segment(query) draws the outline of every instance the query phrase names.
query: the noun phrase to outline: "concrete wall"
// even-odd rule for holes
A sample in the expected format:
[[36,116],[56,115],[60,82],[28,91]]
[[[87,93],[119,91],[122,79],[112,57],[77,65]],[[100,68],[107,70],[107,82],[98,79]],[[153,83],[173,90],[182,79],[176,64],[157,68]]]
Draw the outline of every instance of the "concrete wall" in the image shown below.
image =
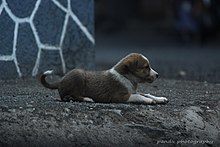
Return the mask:
[[94,29],[93,0],[18,0],[0,0],[0,79],[31,76],[35,76],[39,73],[49,69],[52,69],[64,73],[72,68],[79,67],[90,69],[94,67]]

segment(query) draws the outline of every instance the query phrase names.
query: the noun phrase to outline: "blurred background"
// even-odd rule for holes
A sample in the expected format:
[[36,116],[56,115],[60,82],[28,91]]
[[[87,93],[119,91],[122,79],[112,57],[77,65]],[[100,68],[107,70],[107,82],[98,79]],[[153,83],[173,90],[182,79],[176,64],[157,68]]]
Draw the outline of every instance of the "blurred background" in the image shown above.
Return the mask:
[[95,12],[96,60],[97,69],[107,69],[114,65],[119,60],[130,52],[136,52],[144,54],[150,61],[153,68],[159,72],[161,78],[203,81],[218,83],[220,82],[220,0],[136,0],[138,1],[132,0],[95,0]]

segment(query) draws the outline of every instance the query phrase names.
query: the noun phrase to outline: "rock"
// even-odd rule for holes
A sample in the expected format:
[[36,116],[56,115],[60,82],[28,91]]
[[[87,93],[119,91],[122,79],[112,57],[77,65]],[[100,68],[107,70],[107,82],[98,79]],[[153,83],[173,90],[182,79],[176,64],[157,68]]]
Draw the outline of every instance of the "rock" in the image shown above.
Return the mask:
[[64,108],[64,111],[67,113],[71,112],[70,111],[70,109],[68,108]]
[[179,71],[178,75],[181,77],[185,77],[186,76],[186,72],[182,70],[180,71]]
[[26,110],[29,112],[34,112],[35,110],[35,108],[27,108]]
[[65,112],[62,112],[61,115],[64,116],[69,116],[69,114]]
[[8,109],[9,112],[14,113],[16,112],[16,109]]
[[6,105],[0,105],[1,110],[3,111],[7,111],[8,110],[8,106]]
[[25,105],[28,107],[33,107],[33,105],[29,104]]
[[204,113],[202,109],[200,109],[200,107],[191,106],[183,112],[184,118],[183,116],[182,120],[185,121],[186,128],[188,131],[192,131],[193,129],[193,135],[198,134],[200,134],[201,138],[207,138],[207,136],[211,137],[212,138],[217,138],[218,136],[218,131],[213,125],[212,127],[212,122],[206,122],[208,121],[202,118],[204,117],[200,116]]
[[121,112],[123,111],[120,110],[114,109],[110,111],[113,112],[120,116],[122,116]]
[[74,135],[72,134],[68,134],[67,138],[70,139],[72,139]]

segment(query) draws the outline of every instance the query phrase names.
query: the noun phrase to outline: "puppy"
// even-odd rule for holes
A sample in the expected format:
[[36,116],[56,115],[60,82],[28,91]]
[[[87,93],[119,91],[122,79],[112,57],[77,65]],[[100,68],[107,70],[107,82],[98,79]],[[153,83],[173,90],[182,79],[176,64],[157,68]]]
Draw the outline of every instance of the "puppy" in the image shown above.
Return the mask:
[[158,73],[153,70],[150,65],[149,61],[146,57],[141,54],[135,53],[131,53],[124,58],[120,61],[114,66],[110,69],[105,71],[85,71],[81,69],[74,69],[66,74],[61,80],[53,83],[49,83],[45,80],[46,76],[52,74],[52,71],[47,71],[41,75],[40,80],[43,86],[50,89],[58,89],[60,95],[61,101],[71,101],[69,100],[78,101],[89,101],[107,103],[123,103],[127,102],[149,104],[164,104],[169,101],[164,97],[158,97],[148,94],[140,94],[136,92],[137,87],[138,83],[144,83],[146,82],[151,83],[158,77]]

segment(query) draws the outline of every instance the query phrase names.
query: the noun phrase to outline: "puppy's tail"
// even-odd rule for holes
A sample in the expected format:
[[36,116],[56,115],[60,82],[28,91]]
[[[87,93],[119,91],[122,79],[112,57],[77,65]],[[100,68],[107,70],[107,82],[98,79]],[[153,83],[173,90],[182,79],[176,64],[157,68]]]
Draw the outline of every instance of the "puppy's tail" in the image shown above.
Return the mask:
[[51,75],[53,72],[53,70],[49,70],[45,72],[40,76],[40,81],[43,86],[50,89],[58,89],[59,83],[60,82],[49,83],[47,82],[45,78],[46,78],[47,75]]

